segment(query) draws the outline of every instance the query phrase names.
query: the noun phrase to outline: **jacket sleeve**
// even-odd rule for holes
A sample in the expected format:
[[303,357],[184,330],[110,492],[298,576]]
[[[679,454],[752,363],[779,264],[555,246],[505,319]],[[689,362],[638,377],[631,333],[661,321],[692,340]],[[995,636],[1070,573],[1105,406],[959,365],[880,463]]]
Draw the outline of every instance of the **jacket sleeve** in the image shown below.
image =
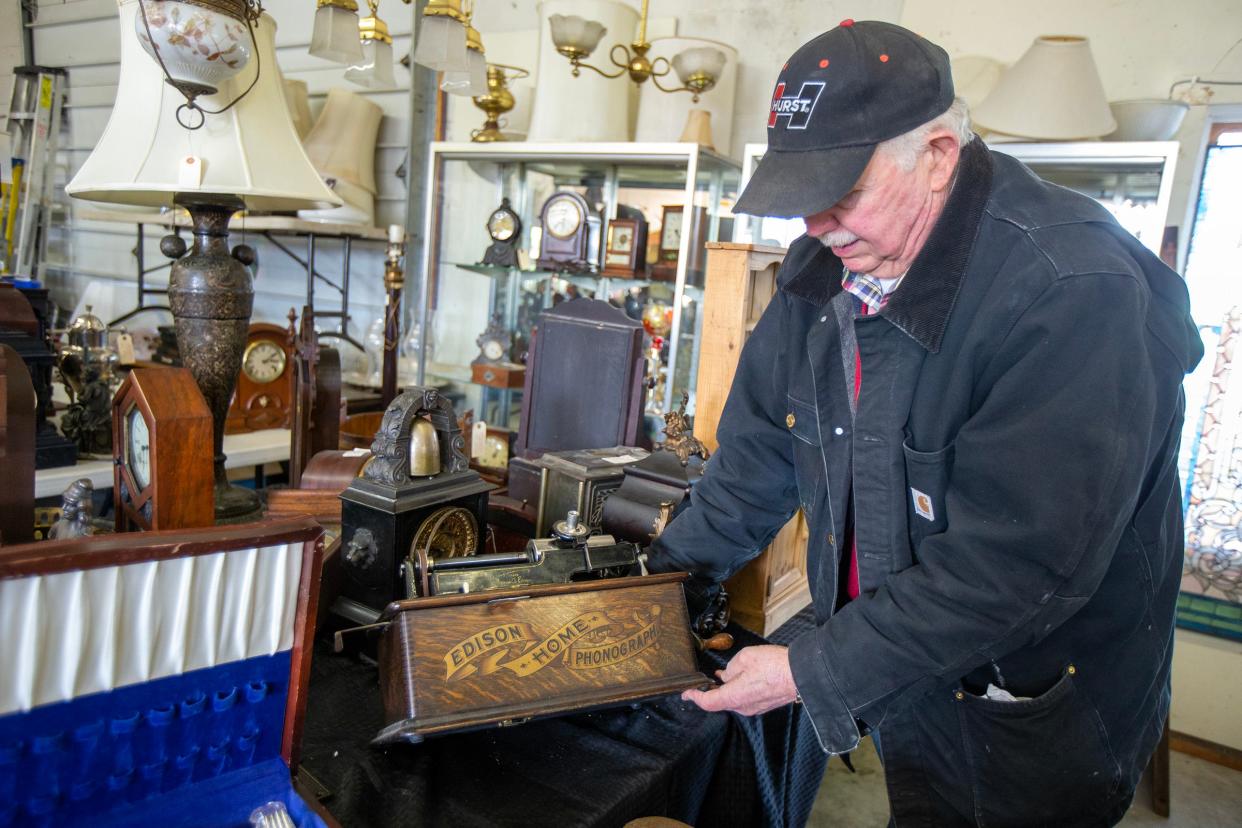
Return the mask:
[[957,433],[945,501],[948,529],[925,539],[916,551],[916,562],[791,644],[790,659],[795,682],[827,752],[852,750],[859,737],[856,719],[877,727],[890,707],[894,709],[987,663],[1041,640],[1086,603],[1102,579],[1136,504],[1149,453],[1168,427],[1168,399],[1180,379],[1155,364],[1167,362],[1144,332],[1148,294],[1129,274],[1088,274],[1055,280],[1023,311],[985,365],[977,368],[977,408]]
[[690,505],[668,525],[652,546],[649,565],[655,571],[687,570],[712,581],[722,581],[760,553],[799,506],[793,465],[792,440],[784,421],[786,408],[784,385],[780,385],[786,299],[779,292],[767,307],[743,349],[716,434],[719,446],[705,466],[704,474],[691,490]]

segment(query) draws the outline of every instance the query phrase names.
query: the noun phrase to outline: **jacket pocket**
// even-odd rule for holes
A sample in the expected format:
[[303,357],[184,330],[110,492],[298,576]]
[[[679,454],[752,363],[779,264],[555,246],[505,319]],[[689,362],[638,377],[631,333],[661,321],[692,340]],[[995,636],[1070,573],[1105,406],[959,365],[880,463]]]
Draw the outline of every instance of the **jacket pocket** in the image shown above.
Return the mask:
[[945,497],[953,460],[954,447],[952,443],[938,451],[926,452],[914,450],[906,440],[903,445],[907,486],[908,523],[911,545],[916,554],[921,541],[929,536],[943,532],[947,529],[947,516],[945,506]]
[[970,768],[978,826],[1034,825],[1063,825],[1070,814],[1080,816],[1085,825],[1091,816],[1108,811],[1121,781],[1120,769],[1110,749],[1102,721],[1089,699],[1076,688],[1075,669],[1071,664],[1049,690],[1034,698],[1012,701],[997,701],[958,690],[956,694],[963,741]]
[[792,439],[794,464],[801,507],[806,514],[812,514],[818,497],[820,483],[823,477],[824,459],[821,444],[819,424],[815,407],[788,395],[786,423]]

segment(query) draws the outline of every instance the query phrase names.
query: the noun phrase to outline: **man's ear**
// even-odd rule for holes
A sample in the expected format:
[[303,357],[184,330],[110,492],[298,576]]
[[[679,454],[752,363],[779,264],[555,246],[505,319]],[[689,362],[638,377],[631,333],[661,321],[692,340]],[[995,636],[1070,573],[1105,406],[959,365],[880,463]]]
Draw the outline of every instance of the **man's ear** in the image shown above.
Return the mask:
[[930,135],[927,140],[928,153],[931,160],[930,182],[932,190],[938,192],[948,188],[952,180],[959,158],[961,149],[957,135],[947,130],[937,130]]

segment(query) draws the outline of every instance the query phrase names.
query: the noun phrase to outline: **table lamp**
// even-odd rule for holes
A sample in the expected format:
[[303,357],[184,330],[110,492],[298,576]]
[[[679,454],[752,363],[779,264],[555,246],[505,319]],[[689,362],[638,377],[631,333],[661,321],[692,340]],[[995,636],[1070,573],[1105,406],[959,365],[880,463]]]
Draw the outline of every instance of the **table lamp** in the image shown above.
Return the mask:
[[[294,211],[304,208],[337,206],[342,202],[326,187],[306,156],[286,107],[274,50],[275,23],[256,0],[120,0],[121,63],[116,103],[100,141],[65,190],[72,196],[88,200],[152,207],[183,206],[190,215],[194,241],[189,249],[178,235],[164,237],[160,249],[174,261],[170,273],[168,294],[183,363],[191,371],[213,415],[216,522],[229,523],[255,519],[261,514],[257,492],[228,484],[224,468],[223,427],[244,350],[254,296],[250,266],[256,261],[252,250],[244,245],[228,251],[228,224],[237,210]],[[218,62],[222,53],[187,49],[174,56],[173,49],[213,26],[223,26],[240,46],[223,56],[235,58],[232,77],[207,76],[182,67],[198,51],[205,63]],[[189,82],[172,76],[174,70],[199,79]]]

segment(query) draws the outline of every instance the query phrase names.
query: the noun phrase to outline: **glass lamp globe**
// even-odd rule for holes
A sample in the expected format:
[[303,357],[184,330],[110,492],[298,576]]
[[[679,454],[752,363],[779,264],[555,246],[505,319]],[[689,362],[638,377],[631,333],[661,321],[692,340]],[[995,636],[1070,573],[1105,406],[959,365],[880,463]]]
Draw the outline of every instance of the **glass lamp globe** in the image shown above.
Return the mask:
[[452,17],[444,15],[420,17],[416,46],[413,57],[414,62],[435,71],[463,71],[467,70],[466,26]]
[[359,21],[356,2],[352,0],[320,0],[315,15],[314,25],[309,51],[311,55],[343,65],[359,64],[363,62],[363,54],[359,37]]
[[216,93],[222,84],[242,71],[249,61],[253,45],[245,20],[246,8],[243,0],[221,2],[218,6],[236,6],[236,14],[180,0],[141,0],[139,13],[135,18],[135,33],[144,50],[155,60],[162,63],[176,88],[189,98]]
[[441,89],[450,94],[469,97],[476,97],[488,94],[486,57],[482,51],[473,49],[468,49],[468,63],[466,71],[458,72],[445,72],[441,85]]

